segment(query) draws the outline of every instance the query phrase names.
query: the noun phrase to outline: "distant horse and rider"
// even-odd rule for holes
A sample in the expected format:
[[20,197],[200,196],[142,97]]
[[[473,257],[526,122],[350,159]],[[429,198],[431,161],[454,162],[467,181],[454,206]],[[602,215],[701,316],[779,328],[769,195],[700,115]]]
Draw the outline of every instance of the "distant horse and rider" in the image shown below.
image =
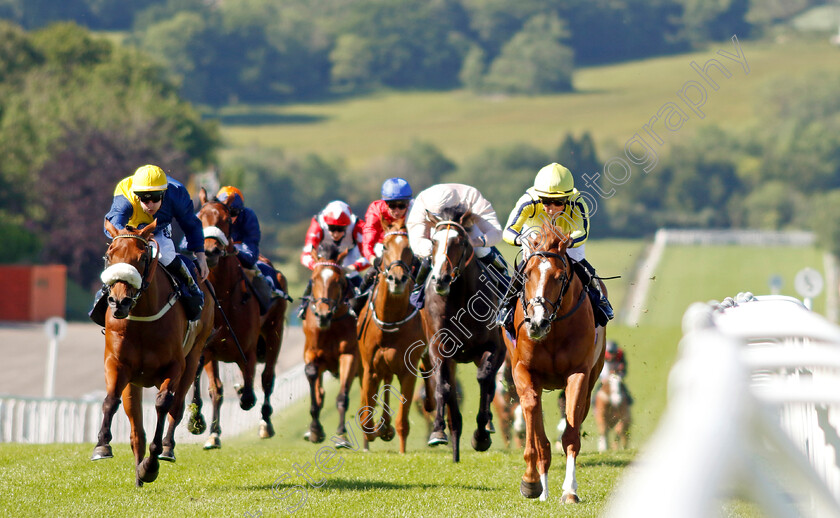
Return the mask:
[[[405,454],[406,442],[409,431],[409,412],[417,378],[417,368],[426,347],[426,341],[419,310],[411,304],[409,299],[414,283],[411,273],[414,256],[410,247],[404,219],[398,219],[390,223],[382,219],[381,224],[384,231],[383,250],[381,258],[381,270],[377,275],[367,304],[363,306],[358,316],[359,349],[363,370],[361,389],[362,402],[359,416],[365,438],[364,445],[378,437],[386,441],[393,439],[395,432],[399,437],[399,452]],[[377,403],[380,383],[385,383],[383,408],[388,410],[392,379],[396,376],[399,380],[401,393],[396,393],[400,406],[395,422],[396,430],[391,424],[391,411],[383,411],[383,419],[374,431],[368,424],[371,420],[371,414]]]
[[[202,364],[207,375],[212,406],[210,433],[204,447],[208,449],[221,447],[221,431],[220,414],[224,388],[220,377],[219,362],[236,363],[242,375],[243,383],[238,391],[241,409],[246,410],[253,408],[257,400],[254,387],[257,363],[265,363],[261,378],[263,394],[259,432],[261,439],[275,435],[271,417],[273,411],[270,400],[276,378],[275,367],[281,349],[288,299],[281,296],[264,302],[267,306],[263,315],[254,285],[258,279],[254,274],[245,270],[237,256],[232,236],[233,214],[228,205],[216,199],[210,200],[203,188],[199,196],[201,207],[198,213],[204,232],[204,249],[210,271],[209,279],[216,293],[210,293],[216,303],[215,332],[204,349]],[[193,397],[191,408],[190,431],[196,434],[203,433],[206,426],[201,411],[200,370],[195,375]],[[277,271],[274,281],[284,293],[287,289],[285,278]]]
[[[104,356],[106,395],[103,405],[103,420],[92,460],[111,458],[111,422],[122,398],[131,426],[131,446],[136,460],[136,486],[153,481],[158,477],[160,459],[174,461],[174,430],[183,417],[185,397],[197,368],[202,349],[213,328],[213,309],[208,305],[204,307],[197,320],[190,323],[181,304],[177,304],[179,293],[178,285],[165,271],[160,262],[159,248],[152,237],[156,227],[156,220],[139,231],[130,225],[120,230],[106,220],[105,227],[113,239],[106,253],[106,268],[101,277],[107,288],[108,309],[105,315],[105,349]],[[159,389],[155,402],[157,420],[148,456],[145,460],[146,437],[143,427],[142,402],[142,388],[153,386]],[[167,414],[169,423],[167,434],[163,437],[164,419]]]

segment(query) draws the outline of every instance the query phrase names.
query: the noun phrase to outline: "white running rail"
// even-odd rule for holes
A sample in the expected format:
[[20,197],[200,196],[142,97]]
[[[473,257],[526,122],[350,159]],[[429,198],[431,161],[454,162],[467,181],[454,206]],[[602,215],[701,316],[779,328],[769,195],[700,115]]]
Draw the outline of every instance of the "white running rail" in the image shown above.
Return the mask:
[[649,444],[628,469],[607,509],[606,516],[619,518],[639,516],[697,518],[720,515],[722,502],[731,497],[753,502],[764,515],[774,517],[840,517],[840,328],[806,309],[796,298],[773,296],[755,297],[748,293],[719,303],[695,303],[685,312],[679,358],[669,374],[669,406]]
[[[102,400],[85,400],[8,397],[0,397],[0,442],[41,443],[53,443],[60,442],[75,443],[96,442],[102,419]],[[241,383],[241,374],[236,364],[220,364],[220,375],[226,390],[225,402],[221,408],[220,422],[223,435],[232,436],[257,427],[261,419],[260,408],[262,402],[260,378],[262,370],[259,366],[255,378],[255,391],[258,399],[256,406],[247,412],[240,409],[234,386]],[[309,387],[302,363],[276,376],[271,402],[275,415],[309,393]],[[129,442],[130,426],[124,410],[119,408],[112,422],[113,442]],[[176,443],[197,443],[206,441],[208,432],[198,436],[190,434],[186,429],[189,413],[185,412],[184,418],[176,430]],[[144,392],[144,420],[149,438],[149,429],[156,421],[153,392],[146,388]],[[204,404],[202,412],[209,426],[212,406],[207,391],[206,375],[202,375],[202,397]],[[188,393],[186,404],[190,405],[192,390]]]

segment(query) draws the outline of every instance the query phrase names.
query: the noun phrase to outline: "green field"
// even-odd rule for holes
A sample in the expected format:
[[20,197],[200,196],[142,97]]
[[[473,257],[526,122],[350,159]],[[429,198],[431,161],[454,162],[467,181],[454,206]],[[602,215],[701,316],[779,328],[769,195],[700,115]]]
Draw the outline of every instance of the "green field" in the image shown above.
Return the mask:
[[[159,480],[140,489],[133,488],[133,460],[127,443],[116,443],[114,460],[89,462],[93,445],[0,445],[0,493],[5,504],[0,507],[0,516],[246,516],[288,516],[287,506],[301,505],[295,516],[361,516],[382,508],[397,516],[599,516],[625,467],[652,433],[665,408],[667,379],[681,335],[680,320],[685,309],[692,302],[724,297],[746,289],[767,294],[767,278],[776,273],[784,278],[783,292],[790,294],[794,272],[807,265],[822,271],[818,249],[676,246],[667,248],[648,299],[648,311],[637,328],[611,324],[608,334],[627,349],[629,368],[627,382],[636,400],[630,451],[597,454],[593,419],[586,420],[578,473],[580,506],[563,506],[558,502],[565,458],[555,453],[550,474],[551,499],[545,503],[526,500],[517,493],[524,466],[521,452],[505,448],[498,433],[489,452],[476,454],[469,446],[469,435],[474,430],[477,392],[474,365],[459,366],[459,377],[465,389],[463,409],[465,426],[461,464],[453,465],[448,447],[426,448],[426,424],[415,410],[411,415],[412,430],[406,456],[397,454],[397,442],[373,442],[369,453],[342,450],[340,469],[326,477],[322,487],[308,489],[305,501],[298,502],[294,494],[284,501],[272,495],[272,485],[296,464],[313,463],[320,446],[304,442],[301,438],[308,425],[308,401],[300,401],[273,419],[279,435],[268,441],[257,440],[255,432],[236,438],[223,436],[223,450],[204,453],[199,445],[179,445],[177,465],[163,464]],[[587,245],[588,257],[606,275],[631,271],[645,247],[641,241],[597,241]],[[336,383],[327,384],[327,405],[322,415],[328,436],[334,431],[338,420],[334,406]],[[557,418],[556,394],[550,393],[543,398],[548,437],[554,441]],[[738,517],[760,516],[750,503],[726,501],[725,515]],[[613,293],[621,293],[630,278],[612,282]],[[356,410],[359,398],[357,383],[351,395],[351,409]],[[278,489],[290,488],[294,483],[287,479]],[[815,302],[818,310],[825,303],[821,298]]]
[[[796,76],[822,69],[837,58],[837,50],[824,41],[790,41],[784,43],[762,42],[740,42],[750,71],[746,74],[741,65],[718,54],[718,50],[735,54],[731,41],[712,44],[702,51],[614,65],[579,69],[574,75],[574,93],[524,97],[478,96],[465,91],[427,92],[388,92],[333,102],[267,106],[231,106],[218,111],[228,150],[259,148],[282,148],[293,155],[314,152],[325,156],[345,158],[351,171],[367,165],[373,160],[404,148],[414,139],[433,142],[447,156],[459,163],[487,148],[525,141],[547,151],[554,149],[566,133],[590,131],[603,154],[621,147],[650,120],[666,102],[678,103],[691,117],[678,132],[663,134],[665,149],[676,140],[690,138],[703,124],[716,124],[728,129],[742,129],[754,122],[760,110],[759,95],[767,80]],[[719,86],[717,91],[708,88],[702,119],[684,106],[676,94],[687,81],[700,80],[690,65],[693,60],[701,66],[712,58],[718,59],[732,75],[728,79],[711,72]]]

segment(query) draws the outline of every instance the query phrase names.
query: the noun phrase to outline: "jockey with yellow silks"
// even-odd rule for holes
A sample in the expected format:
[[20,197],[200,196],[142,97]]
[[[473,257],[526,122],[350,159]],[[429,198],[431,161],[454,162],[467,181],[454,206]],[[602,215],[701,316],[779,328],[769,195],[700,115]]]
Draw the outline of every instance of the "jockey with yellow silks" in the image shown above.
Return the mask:
[[[585,243],[589,234],[589,210],[583,196],[574,186],[573,176],[567,168],[557,163],[552,163],[542,168],[536,176],[533,187],[529,188],[520,198],[511,212],[503,233],[504,241],[515,246],[523,246],[524,253],[528,253],[528,241],[539,238],[539,233],[544,222],[550,222],[558,234],[571,234],[572,242],[566,250],[575,270],[589,291],[597,325],[604,325],[614,317],[613,310],[609,302],[602,292],[594,269],[585,257]],[[524,280],[518,271],[500,309],[498,324],[511,324],[514,303],[522,289]]]

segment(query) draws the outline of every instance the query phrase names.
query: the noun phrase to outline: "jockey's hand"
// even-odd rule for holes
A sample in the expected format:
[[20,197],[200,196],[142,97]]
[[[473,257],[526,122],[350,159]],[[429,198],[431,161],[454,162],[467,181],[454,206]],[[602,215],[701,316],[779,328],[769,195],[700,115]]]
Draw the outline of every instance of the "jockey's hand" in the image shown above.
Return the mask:
[[200,279],[202,282],[206,280],[209,274],[209,271],[206,260],[205,254],[202,250],[201,252],[196,252],[195,257],[199,273]]
[[483,235],[475,237],[470,237],[469,241],[471,246],[474,248],[482,247],[486,247],[486,241],[485,237]]

